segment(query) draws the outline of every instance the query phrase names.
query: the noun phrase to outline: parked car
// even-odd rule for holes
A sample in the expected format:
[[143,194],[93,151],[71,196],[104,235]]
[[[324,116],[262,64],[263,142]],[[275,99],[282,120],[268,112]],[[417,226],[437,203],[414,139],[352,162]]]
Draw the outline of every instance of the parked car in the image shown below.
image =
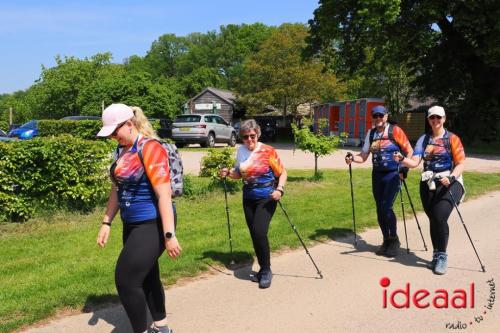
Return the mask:
[[7,136],[7,132],[6,134],[3,130],[0,130],[0,142],[4,142],[9,141],[15,140],[14,139]]
[[61,120],[101,120],[101,117],[97,116],[92,116],[81,115],[77,116],[67,116],[60,119]]
[[30,139],[38,135],[39,134],[38,125],[38,121],[36,120],[32,120],[22,125],[21,126],[10,131],[8,135],[10,137],[16,137],[22,140],[26,139]]
[[186,144],[194,143],[198,143],[203,147],[213,147],[215,143],[227,143],[229,146],[234,147],[236,143],[236,130],[231,126],[221,117],[214,114],[189,114],[187,115],[181,115],[176,118],[173,124],[172,133],[172,138],[178,147],[182,147]]

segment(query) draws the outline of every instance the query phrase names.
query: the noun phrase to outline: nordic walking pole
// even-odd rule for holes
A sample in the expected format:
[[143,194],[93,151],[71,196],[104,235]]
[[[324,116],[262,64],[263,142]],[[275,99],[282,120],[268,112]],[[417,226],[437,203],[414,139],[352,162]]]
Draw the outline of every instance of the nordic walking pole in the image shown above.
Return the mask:
[[467,228],[465,224],[461,214],[459,210],[456,202],[453,195],[451,189],[450,191],[450,187],[447,187],[448,193],[449,193],[455,208],[460,218],[462,224],[470,241],[476,255],[480,264],[481,268],[483,272],[486,272],[485,267],[482,263],[475,247]]
[[404,208],[404,204],[402,191],[401,186],[401,181],[400,184],[400,190],[399,188],[401,204],[403,221],[404,225],[405,237],[406,241],[407,253],[409,254],[410,252],[408,244],[407,232],[406,225],[405,213]]
[[347,155],[347,157],[351,159],[351,163],[349,163],[349,167],[350,185],[351,194],[352,210],[353,227],[354,237],[354,244],[356,247],[357,243],[357,237],[356,230],[355,217],[354,198],[353,192],[352,173],[352,166],[351,166],[353,159],[353,155],[349,152]]
[[289,217],[280,200],[278,200],[278,203],[282,210],[288,221],[298,238],[305,250],[307,255],[308,255],[313,264],[317,271],[317,273],[322,280],[323,278],[323,276],[321,272],[310,254],[305,244],[299,234],[295,226],[291,221]]
[[227,191],[226,176],[224,176],[223,179],[224,190],[225,198],[225,206],[227,221],[228,232],[230,248],[230,252],[231,258],[230,265],[232,265],[235,263],[233,253],[232,241],[231,230],[229,214],[229,208],[228,204]]
[[[406,222],[405,216],[404,205],[402,190],[402,183],[400,170],[400,166],[398,163],[398,174],[400,185],[399,189],[401,205],[402,210],[402,214],[404,226],[405,235],[407,251],[408,255],[410,253],[408,243],[407,233]],[[397,152],[396,152],[393,154],[397,154]]]
[[420,225],[418,220],[414,206],[412,202],[411,195],[410,197],[409,191],[407,187],[406,181],[403,179],[402,181],[404,186],[412,209],[415,219],[418,228],[424,245],[425,251],[429,250],[428,249],[424,239]]

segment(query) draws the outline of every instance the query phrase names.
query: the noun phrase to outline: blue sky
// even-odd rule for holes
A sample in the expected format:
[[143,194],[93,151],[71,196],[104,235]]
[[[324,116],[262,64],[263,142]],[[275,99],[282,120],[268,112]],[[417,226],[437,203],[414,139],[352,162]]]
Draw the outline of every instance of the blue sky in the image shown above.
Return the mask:
[[58,55],[65,56],[88,57],[100,52],[112,52],[114,62],[121,63],[124,58],[133,55],[145,55],[152,42],[164,33],[172,33],[181,36],[194,32],[205,32],[218,29],[221,25],[261,22],[270,25],[278,25],[285,22],[306,22],[313,17],[313,11],[318,7],[317,0],[206,0],[169,0],[139,1],[135,0],[39,1],[2,1],[0,5],[0,42],[2,46],[0,54],[0,93],[9,93],[28,88],[39,77],[42,64],[47,67],[55,66],[54,56]]

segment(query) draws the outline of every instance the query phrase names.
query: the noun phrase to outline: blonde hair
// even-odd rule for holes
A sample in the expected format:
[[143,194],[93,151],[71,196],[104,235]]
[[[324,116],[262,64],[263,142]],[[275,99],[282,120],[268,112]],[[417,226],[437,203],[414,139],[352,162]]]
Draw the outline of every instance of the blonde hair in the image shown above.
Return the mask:
[[160,139],[153,128],[151,124],[144,114],[141,108],[136,106],[131,106],[132,111],[133,109],[134,116],[131,120],[134,125],[140,134],[141,133],[144,137],[160,140]]

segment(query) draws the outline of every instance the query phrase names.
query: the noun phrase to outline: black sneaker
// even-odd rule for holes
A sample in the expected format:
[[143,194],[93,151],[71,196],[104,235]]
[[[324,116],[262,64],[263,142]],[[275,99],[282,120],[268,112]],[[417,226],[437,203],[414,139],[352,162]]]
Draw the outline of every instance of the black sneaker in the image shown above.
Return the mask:
[[260,271],[252,275],[250,275],[250,279],[252,282],[256,282],[256,283],[260,282],[262,274],[262,270],[263,269],[259,270]]
[[269,269],[262,271],[261,276],[259,283],[259,288],[263,289],[268,288],[270,287],[272,279],[272,271]]
[[173,333],[173,330],[171,329],[167,326],[156,327],[154,324],[154,322],[150,328],[150,329],[149,333]]
[[390,257],[396,257],[399,253],[400,246],[401,244],[398,237],[396,236],[397,237],[389,238],[389,244],[387,249],[385,253],[385,256]]
[[382,244],[375,253],[375,254],[380,256],[385,255],[385,254],[390,243],[388,239],[386,238],[385,237]]

